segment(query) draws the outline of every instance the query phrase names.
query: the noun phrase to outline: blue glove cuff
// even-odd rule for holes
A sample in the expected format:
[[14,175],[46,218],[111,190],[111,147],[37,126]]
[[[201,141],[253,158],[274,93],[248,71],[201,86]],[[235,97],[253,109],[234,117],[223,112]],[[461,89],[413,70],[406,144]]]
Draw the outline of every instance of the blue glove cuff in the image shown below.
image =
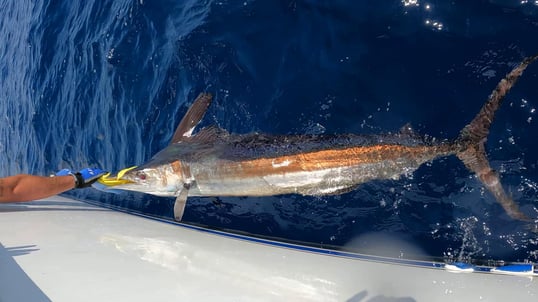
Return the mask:
[[67,169],[63,169],[59,171],[53,176],[66,176],[70,175],[74,177],[75,182],[75,186],[73,187],[77,188],[79,187],[79,183],[80,183],[79,179],[71,170]]
[[75,181],[75,188],[82,188],[89,187],[93,183],[100,177],[105,174],[105,171],[96,168],[94,169],[90,168],[81,169],[80,172],[73,173],[70,169],[63,169],[59,171],[54,175],[59,176],[65,176],[70,175],[74,177]]
[[54,175],[57,176],[63,176],[72,175],[74,174],[70,171],[72,170],[67,169],[63,169],[59,171]]

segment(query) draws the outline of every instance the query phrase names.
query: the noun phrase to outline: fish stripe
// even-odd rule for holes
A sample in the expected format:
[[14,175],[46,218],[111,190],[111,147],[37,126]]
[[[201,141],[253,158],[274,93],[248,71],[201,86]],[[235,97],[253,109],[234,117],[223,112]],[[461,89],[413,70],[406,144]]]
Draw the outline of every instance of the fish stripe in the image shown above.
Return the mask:
[[271,174],[271,169],[276,173],[290,173],[302,171],[314,171],[356,166],[371,163],[377,163],[381,161],[395,161],[402,160],[416,162],[417,165],[440,156],[444,156],[453,153],[451,146],[442,144],[437,146],[415,146],[385,145],[353,147],[335,150],[325,150],[293,155],[288,155],[280,157],[270,157],[237,162],[229,161],[219,164],[218,170],[225,170],[242,178],[263,175]]

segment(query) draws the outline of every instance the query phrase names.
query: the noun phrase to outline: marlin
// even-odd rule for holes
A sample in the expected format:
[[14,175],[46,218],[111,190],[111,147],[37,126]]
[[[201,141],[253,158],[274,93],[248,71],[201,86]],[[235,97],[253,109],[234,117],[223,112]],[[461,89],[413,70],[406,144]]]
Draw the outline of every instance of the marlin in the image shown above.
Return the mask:
[[374,180],[397,179],[402,175],[411,173],[423,164],[441,157],[455,155],[474,173],[510,217],[524,221],[531,221],[505,191],[502,186],[498,174],[491,168],[485,152],[485,144],[493,119],[505,96],[528,66],[538,58],[538,54],[525,59],[500,81],[474,119],[463,128],[455,140],[438,140],[421,137],[407,130],[391,134],[369,135],[344,134],[336,135],[306,135],[232,134],[214,126],[206,127],[193,134],[196,127],[202,119],[213,98],[209,93],[200,93],[180,122],[169,145],[141,166],[122,170],[115,178],[104,177],[99,181],[111,188],[135,191],[161,196],[175,196],[174,215],[176,220],[181,221],[188,196],[267,196],[285,194],[298,194],[316,196],[342,194],[355,189],[360,184]]

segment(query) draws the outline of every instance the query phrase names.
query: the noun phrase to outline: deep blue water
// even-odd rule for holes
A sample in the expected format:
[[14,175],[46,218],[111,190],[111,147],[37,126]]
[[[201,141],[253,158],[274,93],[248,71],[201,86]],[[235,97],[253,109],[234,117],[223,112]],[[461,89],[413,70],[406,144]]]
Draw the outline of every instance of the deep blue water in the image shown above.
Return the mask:
[[[215,124],[234,133],[263,132],[279,134],[300,133],[392,133],[408,122],[420,133],[442,138],[453,138],[477,112],[500,78],[524,57],[538,52],[538,2],[516,0],[464,1],[353,1],[289,0],[285,1],[115,0],[91,1],[69,0],[3,1],[0,5],[0,159],[0,175],[20,173],[49,174],[62,168],[99,167],[113,171],[142,163],[167,144],[189,103],[202,91],[212,92],[216,98],[201,126]],[[375,181],[344,195],[324,197],[282,196],[263,198],[190,198],[184,218],[187,222],[322,245],[335,245],[395,256],[418,253],[442,257],[538,261],[538,237],[519,222],[511,220],[456,158],[448,157],[423,166],[411,176],[395,181]],[[531,66],[508,96],[493,125],[487,148],[493,166],[500,171],[504,185],[529,216],[538,218],[538,114],[538,66]],[[91,190],[70,193],[77,197],[128,208],[160,217],[172,217],[173,200],[134,193],[113,195]]]

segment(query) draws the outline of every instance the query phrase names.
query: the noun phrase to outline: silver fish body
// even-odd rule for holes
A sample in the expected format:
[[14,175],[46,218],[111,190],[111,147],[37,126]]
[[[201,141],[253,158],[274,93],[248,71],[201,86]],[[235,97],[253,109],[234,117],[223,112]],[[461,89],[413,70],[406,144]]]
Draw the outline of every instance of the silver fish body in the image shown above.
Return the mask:
[[264,134],[235,135],[214,127],[203,128],[195,135],[193,131],[202,118],[211,102],[212,95],[201,93],[189,109],[176,129],[170,145],[161,151],[145,164],[124,174],[121,179],[130,183],[116,185],[112,188],[136,191],[157,195],[177,197],[174,212],[176,220],[181,219],[188,196],[264,196],[284,194],[323,195],[345,193],[366,182],[377,179],[397,179],[400,175],[411,173],[421,165],[442,156],[455,155],[464,162],[467,168],[476,174],[483,184],[494,196],[510,217],[526,221],[530,220],[505,192],[496,173],[491,168],[485,152],[485,144],[492,121],[505,96],[529,64],[538,59],[537,54],[524,60],[500,81],[474,119],[465,126],[456,140],[448,141],[425,140],[406,130],[396,134],[364,136],[348,134],[338,135],[298,135],[276,136]]
[[[397,179],[403,174],[411,173],[422,164],[438,157],[456,153],[456,147],[447,143],[437,145],[427,144],[403,134],[378,136],[368,138],[350,135],[336,136],[294,136],[276,137],[264,135],[230,135],[215,137],[210,141],[197,142],[195,138],[170,145],[152,160],[137,169],[127,172],[122,178],[134,182],[118,187],[122,189],[139,191],[164,196],[176,196],[186,183],[191,183],[188,196],[266,196],[284,194],[321,195],[345,193],[362,183],[377,179]],[[400,143],[403,141],[414,143],[407,145]],[[374,140],[378,143],[363,144]],[[380,140],[394,143],[379,143]]]

